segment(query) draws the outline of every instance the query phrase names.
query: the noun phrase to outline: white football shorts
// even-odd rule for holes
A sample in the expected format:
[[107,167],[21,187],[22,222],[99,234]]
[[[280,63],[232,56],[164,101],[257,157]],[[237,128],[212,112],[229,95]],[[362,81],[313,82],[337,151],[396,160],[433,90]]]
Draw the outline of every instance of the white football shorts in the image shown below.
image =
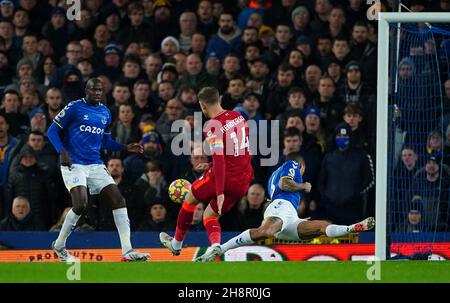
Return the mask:
[[282,227],[280,231],[274,235],[275,237],[282,240],[299,241],[300,239],[298,235],[298,226],[301,222],[306,220],[299,218],[296,210],[292,204],[288,201],[283,199],[276,199],[271,202],[264,212],[264,219],[271,217],[279,217],[282,221]]
[[106,166],[103,164],[92,164],[88,165],[76,164],[72,164],[71,170],[65,166],[61,166],[61,171],[64,183],[69,192],[73,188],[77,186],[88,186],[90,194],[95,195],[100,193],[103,188],[111,184],[115,184],[114,180],[107,170]]

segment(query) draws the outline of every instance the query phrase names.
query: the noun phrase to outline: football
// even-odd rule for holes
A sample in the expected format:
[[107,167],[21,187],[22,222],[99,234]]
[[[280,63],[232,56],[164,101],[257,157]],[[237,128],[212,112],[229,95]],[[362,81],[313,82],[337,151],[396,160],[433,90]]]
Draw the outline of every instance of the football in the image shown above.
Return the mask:
[[191,183],[188,181],[184,179],[175,179],[170,185],[168,189],[168,193],[170,198],[173,202],[182,204],[188,193],[190,189]]

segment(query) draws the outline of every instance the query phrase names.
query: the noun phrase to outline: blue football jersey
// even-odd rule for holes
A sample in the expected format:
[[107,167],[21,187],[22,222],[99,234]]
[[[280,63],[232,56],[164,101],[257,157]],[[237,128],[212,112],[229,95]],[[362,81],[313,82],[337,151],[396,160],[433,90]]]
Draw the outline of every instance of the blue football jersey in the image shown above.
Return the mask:
[[92,164],[102,164],[103,162],[100,158],[100,152],[105,132],[109,131],[109,127],[111,123],[111,115],[109,109],[101,103],[98,105],[92,105],[84,99],[80,99],[69,103],[64,109],[62,109],[54,119],[53,122],[63,129],[63,144],[74,164],[81,164],[85,165]]
[[279,188],[279,181],[282,177],[286,176],[291,178],[297,183],[303,183],[302,176],[300,170],[300,164],[292,160],[286,162],[275,171],[271,176],[268,182],[268,192],[271,199],[273,201],[276,199],[283,199],[289,201],[293,205],[295,209],[298,209],[301,200],[301,196],[300,192],[290,192],[284,191]]

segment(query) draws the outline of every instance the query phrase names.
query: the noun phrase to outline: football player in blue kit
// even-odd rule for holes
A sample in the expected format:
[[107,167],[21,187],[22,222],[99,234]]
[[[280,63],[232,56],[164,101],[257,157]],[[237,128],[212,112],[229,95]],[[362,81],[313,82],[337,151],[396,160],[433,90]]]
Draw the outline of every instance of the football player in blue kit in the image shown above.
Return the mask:
[[349,226],[333,224],[327,221],[321,220],[316,220],[300,219],[297,213],[301,198],[301,191],[310,192],[311,188],[311,184],[307,182],[303,182],[303,176],[305,169],[305,164],[303,159],[299,153],[291,153],[286,158],[286,162],[273,173],[268,182],[268,190],[271,202],[264,212],[264,218],[261,225],[257,228],[249,229],[245,231],[221,245],[209,250],[203,255],[195,260],[205,262],[212,261],[229,250],[240,246],[253,244],[258,241],[264,240],[273,237],[284,240],[294,241],[307,240],[323,235],[330,237],[339,237],[354,232],[362,232],[373,228],[375,224],[374,218],[370,217],[358,223]]
[[[111,203],[114,220],[118,231],[122,249],[122,261],[145,261],[149,258],[149,254],[136,251],[132,248],[130,238],[130,225],[125,200],[119,190],[100,157],[100,152],[102,148],[114,151],[120,151],[124,149],[130,152],[143,152],[143,146],[137,143],[123,145],[113,140],[109,129],[112,122],[112,118],[109,109],[101,102],[104,98],[104,89],[101,80],[97,78],[93,78],[87,81],[85,92],[87,97],[69,103],[54,119],[48,130],[48,138],[60,156],[62,176],[66,187],[71,195],[73,208],[67,214],[58,237],[52,244],[53,249],[61,261],[73,262],[77,259],[66,250],[66,240],[75,227],[78,220],[87,206],[88,200],[88,186],[90,194],[100,194],[100,199]],[[61,132],[63,140],[59,137]]]

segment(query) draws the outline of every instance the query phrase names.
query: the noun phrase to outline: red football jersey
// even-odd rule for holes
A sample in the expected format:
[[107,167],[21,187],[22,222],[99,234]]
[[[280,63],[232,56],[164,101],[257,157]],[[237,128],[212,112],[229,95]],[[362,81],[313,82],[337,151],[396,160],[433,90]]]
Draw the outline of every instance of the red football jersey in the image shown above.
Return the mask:
[[[251,163],[249,140],[249,128],[244,118],[236,111],[225,110],[216,117],[209,120],[205,128],[205,135],[213,158],[212,171],[215,175],[216,179],[216,188],[217,194],[223,193],[223,190],[225,178],[231,181],[248,180],[253,178],[253,170]],[[225,177],[222,182],[221,176]]]

